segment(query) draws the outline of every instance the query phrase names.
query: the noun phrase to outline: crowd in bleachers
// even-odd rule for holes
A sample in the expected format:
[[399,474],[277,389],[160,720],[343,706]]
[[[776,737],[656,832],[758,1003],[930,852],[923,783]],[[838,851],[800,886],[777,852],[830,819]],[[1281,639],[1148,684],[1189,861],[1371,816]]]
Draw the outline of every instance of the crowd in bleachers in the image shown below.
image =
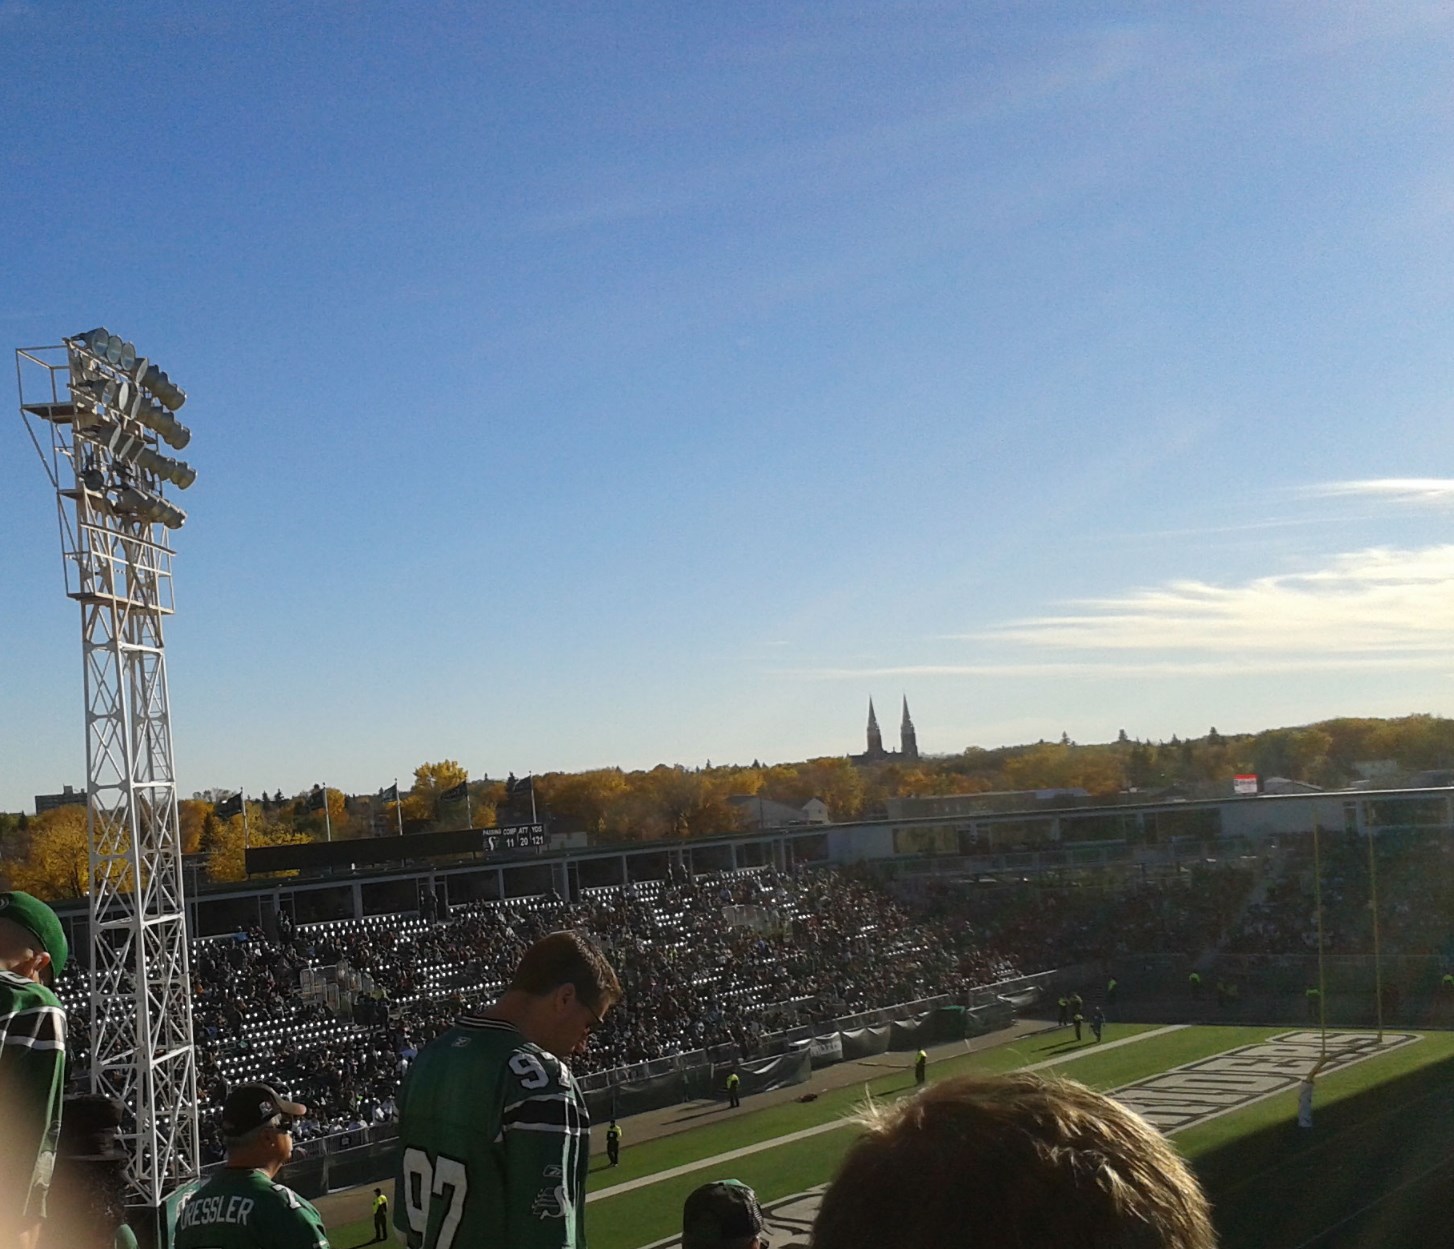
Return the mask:
[[981,882],[970,879],[921,878],[907,887],[922,914],[940,919],[957,932],[969,931],[988,947],[1009,951],[1027,970],[1094,962],[1109,963],[1128,955],[1150,951],[1199,957],[1240,914],[1254,881],[1253,869],[1235,864],[1210,863],[1179,870],[1174,874],[1091,883],[1019,882]]
[[[191,960],[199,1087],[205,1105],[219,1104],[228,1086],[246,1078],[272,1080],[314,1110],[297,1137],[360,1131],[394,1117],[397,1088],[414,1054],[466,1007],[482,1005],[498,995],[528,944],[548,931],[569,926],[587,931],[602,945],[622,979],[626,997],[593,1038],[590,1052],[571,1065],[578,1075],[716,1045],[750,1056],[765,1031],[963,990],[1019,974],[1014,960],[980,945],[972,930],[927,917],[915,923],[889,894],[855,875],[829,871],[789,875],[763,870],[594,890],[573,903],[544,898],[463,906],[441,919],[398,915],[293,927],[284,920],[272,939],[259,929],[192,944]],[[78,1068],[85,1064],[84,1036],[72,1037]],[[214,1135],[203,1150],[209,1160],[221,1155]],[[79,1006],[80,981],[68,987]],[[72,1032],[84,1032],[82,1009]]]
[[[204,1107],[218,1105],[230,1085],[249,1078],[273,1082],[314,1109],[297,1134],[305,1150],[310,1136],[362,1132],[395,1116],[397,1090],[413,1056],[463,1009],[484,1005],[501,991],[527,945],[548,931],[568,927],[587,930],[602,946],[621,977],[626,996],[573,1067],[578,1075],[704,1048],[751,1057],[766,1032],[1004,982],[1023,974],[1154,951],[1196,959],[1212,953],[1295,954],[1315,947],[1308,849],[1299,842],[1262,865],[1206,862],[1161,875],[1094,884],[1042,881],[990,882],[926,875],[890,883],[867,870],[745,871],[589,890],[572,902],[547,897],[468,904],[441,916],[432,911],[294,926],[282,914],[270,936],[259,929],[192,943],[191,964],[199,1087]],[[1454,909],[1454,855],[1445,838],[1411,837],[1388,845],[1381,857],[1387,936],[1395,949],[1433,953],[1443,948]],[[1329,836],[1322,864],[1325,939],[1330,949],[1366,950],[1368,879],[1364,842]],[[71,1048],[77,1072],[86,1067],[84,960],[78,960],[59,988],[72,1010]],[[220,1140],[209,1134],[204,1156],[221,1157]]]

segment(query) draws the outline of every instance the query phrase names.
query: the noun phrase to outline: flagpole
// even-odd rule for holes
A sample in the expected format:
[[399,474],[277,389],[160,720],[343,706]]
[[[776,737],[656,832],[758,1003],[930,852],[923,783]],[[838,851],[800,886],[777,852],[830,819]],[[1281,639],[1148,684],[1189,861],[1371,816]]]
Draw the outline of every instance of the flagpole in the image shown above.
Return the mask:
[[249,830],[246,806],[245,790],[240,790],[239,795],[241,800],[242,812],[244,823],[244,853],[248,849]]
[[472,829],[472,807],[469,792],[467,786],[465,794],[466,800],[467,817],[466,830]]
[[528,779],[530,787],[532,817],[531,821],[532,825],[538,822],[533,777],[533,772]]
[[326,840],[331,843],[331,823],[327,795],[327,785],[323,786],[323,806],[325,817],[325,822]]
[[393,785],[395,796],[397,823],[399,835],[403,837],[402,814],[402,801],[398,789],[397,776]]

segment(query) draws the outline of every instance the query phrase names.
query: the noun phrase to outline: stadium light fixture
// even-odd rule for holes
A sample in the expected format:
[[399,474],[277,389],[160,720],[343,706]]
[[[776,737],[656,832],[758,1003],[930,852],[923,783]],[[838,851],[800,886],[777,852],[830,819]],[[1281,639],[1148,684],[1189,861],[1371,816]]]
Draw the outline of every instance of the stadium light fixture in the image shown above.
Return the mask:
[[[169,531],[183,527],[187,515],[165,496],[167,487],[187,488],[197,477],[193,468],[159,449],[185,446],[191,434],[174,416],[186,394],[127,340],[100,326],[53,346],[16,350],[21,413],[57,494],[67,595],[81,604],[87,767],[87,839],[93,991],[90,996],[91,1087],[126,1104],[134,1117],[134,1132],[128,1135],[130,1204],[159,1209],[169,1192],[200,1171],[199,1113],[188,973],[184,871],[175,789],[163,622],[173,611]],[[33,423],[50,429],[48,452]]]
[[164,499],[133,486],[124,486],[116,491],[113,507],[118,514],[129,516],[150,523],[160,523],[169,529],[180,529],[185,522],[187,516],[182,510]]

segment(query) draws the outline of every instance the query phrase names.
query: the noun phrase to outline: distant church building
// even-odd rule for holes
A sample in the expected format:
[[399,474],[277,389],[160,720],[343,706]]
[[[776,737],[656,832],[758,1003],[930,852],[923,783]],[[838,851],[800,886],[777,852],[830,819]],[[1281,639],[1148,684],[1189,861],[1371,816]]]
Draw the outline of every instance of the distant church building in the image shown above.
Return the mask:
[[850,761],[859,766],[893,762],[907,763],[920,761],[916,734],[905,697],[903,701],[903,710],[901,728],[901,749],[895,752],[885,750],[873,703],[870,697],[867,730],[867,750],[862,754],[850,756]]

